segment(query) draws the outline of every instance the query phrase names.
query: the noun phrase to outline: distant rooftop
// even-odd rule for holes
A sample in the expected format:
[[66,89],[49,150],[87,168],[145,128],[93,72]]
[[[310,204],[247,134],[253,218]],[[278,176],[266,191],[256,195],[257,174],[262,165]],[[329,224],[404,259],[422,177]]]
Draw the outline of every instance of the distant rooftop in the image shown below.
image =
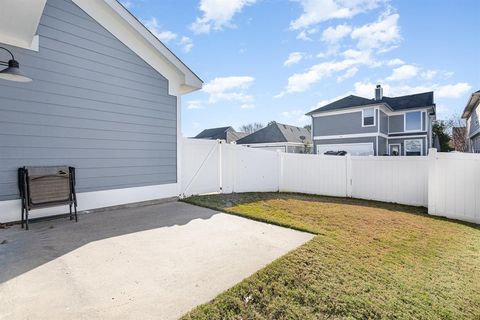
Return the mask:
[[275,122],[237,141],[237,144],[245,144],[266,143],[285,142],[306,143],[311,144],[311,134],[308,129],[284,124],[278,123]]
[[369,99],[354,95],[350,95],[309,112],[307,115],[310,115],[321,112],[330,111],[368,105],[383,103],[395,111],[427,107],[435,107],[434,101],[433,92],[427,92],[423,93],[394,97],[389,97],[381,96],[381,99]]
[[234,142],[243,137],[247,135],[246,133],[242,132],[238,132],[234,130],[232,126],[226,126],[228,127],[223,127],[206,129],[201,132],[193,138],[199,139],[220,140],[224,140],[228,143]]

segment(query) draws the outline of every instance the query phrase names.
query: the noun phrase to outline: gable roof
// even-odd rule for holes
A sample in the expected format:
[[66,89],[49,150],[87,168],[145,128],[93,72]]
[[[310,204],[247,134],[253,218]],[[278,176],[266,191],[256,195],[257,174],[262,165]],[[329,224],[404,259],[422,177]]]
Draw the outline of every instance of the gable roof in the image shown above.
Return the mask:
[[237,141],[237,144],[244,144],[267,143],[284,142],[307,143],[311,143],[311,134],[308,129],[279,123],[273,123]]
[[362,106],[378,104],[384,104],[392,110],[395,111],[435,106],[433,99],[433,92],[422,93],[395,97],[384,97],[380,100],[370,99],[364,98],[359,96],[351,95],[333,102],[307,113],[307,115],[328,111],[338,110]]
[[241,138],[245,137],[247,134],[243,132],[238,132],[234,130],[230,125],[229,127],[225,127],[205,129],[196,136],[193,138],[200,139],[205,139],[218,140],[216,139],[224,140],[228,143],[230,143],[238,140]]
[[157,38],[131,13],[117,0],[71,0],[73,2],[140,57],[141,58],[169,80],[169,93],[173,95],[182,95],[202,88],[203,81],[184,63]]
[[469,118],[471,113],[476,106],[480,104],[480,90],[478,90],[471,95],[469,100],[462,114],[462,118],[465,119]]

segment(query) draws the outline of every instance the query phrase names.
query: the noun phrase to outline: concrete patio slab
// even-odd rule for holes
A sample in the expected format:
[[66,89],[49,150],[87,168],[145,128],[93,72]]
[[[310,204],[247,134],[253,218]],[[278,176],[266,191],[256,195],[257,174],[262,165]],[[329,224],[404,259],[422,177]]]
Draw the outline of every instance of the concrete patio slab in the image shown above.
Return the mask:
[[314,236],[309,234],[246,219],[178,202],[169,203],[80,215],[78,224],[64,219],[31,224],[31,230],[27,232],[16,226],[0,231],[0,271],[0,319],[176,319],[197,305],[208,301],[280,256],[304,243]]

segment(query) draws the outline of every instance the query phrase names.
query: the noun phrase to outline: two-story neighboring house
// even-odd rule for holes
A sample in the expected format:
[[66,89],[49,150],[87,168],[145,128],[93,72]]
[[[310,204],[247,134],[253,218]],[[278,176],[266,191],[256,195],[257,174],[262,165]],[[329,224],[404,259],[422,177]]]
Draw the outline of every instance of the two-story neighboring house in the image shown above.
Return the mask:
[[472,94],[466,106],[462,115],[462,119],[466,119],[466,123],[467,147],[469,152],[480,153],[480,97],[480,90]]
[[428,149],[431,145],[432,123],[435,118],[435,106],[433,98],[433,92],[429,92],[397,97],[384,97],[382,87],[378,84],[375,90],[375,99],[369,99],[351,95],[312,111],[306,114],[312,117],[312,136],[314,143],[314,149],[317,154],[322,154],[328,151],[346,151],[353,155],[395,155],[418,156],[427,155]]

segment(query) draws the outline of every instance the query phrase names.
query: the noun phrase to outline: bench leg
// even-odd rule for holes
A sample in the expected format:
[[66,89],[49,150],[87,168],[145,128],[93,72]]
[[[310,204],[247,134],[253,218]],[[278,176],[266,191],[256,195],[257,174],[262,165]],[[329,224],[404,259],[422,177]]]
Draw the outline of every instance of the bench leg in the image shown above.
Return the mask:
[[72,212],[72,205],[70,202],[69,207],[69,217],[71,221],[73,219]]
[[77,210],[77,206],[75,202],[74,207],[75,221],[78,222]]
[[28,208],[25,208],[25,224],[26,230],[29,230],[29,213]]

